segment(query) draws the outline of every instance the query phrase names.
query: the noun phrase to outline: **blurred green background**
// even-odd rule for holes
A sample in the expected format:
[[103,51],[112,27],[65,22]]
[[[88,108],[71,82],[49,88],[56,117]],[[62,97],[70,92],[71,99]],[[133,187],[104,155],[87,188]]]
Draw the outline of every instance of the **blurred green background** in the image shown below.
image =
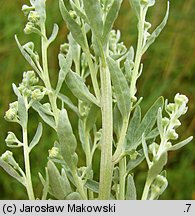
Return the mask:
[[[177,92],[185,94],[190,98],[188,114],[182,117],[182,128],[179,129],[181,135],[180,138],[183,139],[190,135],[195,135],[195,74],[195,0],[178,0],[171,2],[170,18],[166,27],[156,42],[143,57],[144,71],[138,83],[138,95],[145,97],[141,107],[146,110],[158,96],[162,95],[171,101]],[[26,19],[21,11],[21,7],[24,3],[29,4],[27,0],[16,1],[12,0],[0,1],[0,6],[0,90],[0,155],[7,149],[4,141],[8,131],[13,131],[20,136],[20,129],[17,125],[6,122],[3,117],[9,103],[15,100],[11,85],[13,82],[17,85],[21,82],[22,76],[22,72],[31,69],[21,55],[16,45],[13,34],[17,34],[22,44],[28,41],[35,41],[36,49],[39,50],[39,38],[33,35],[27,36],[22,32],[26,22]],[[195,140],[188,145],[179,151],[169,154],[169,160],[166,167],[169,184],[168,188],[160,199],[195,199]],[[59,12],[57,0],[47,0],[48,30],[50,33],[54,22],[59,24],[60,28],[59,36],[49,49],[49,62],[51,78],[54,84],[58,73],[58,66],[57,55],[60,44],[66,40],[67,30]],[[39,196],[42,188],[37,175],[40,170],[43,174],[47,159],[48,151],[51,147],[55,138],[52,131],[45,126],[40,145],[34,149],[31,155],[31,161],[33,180],[36,195]],[[124,0],[119,17],[115,24],[115,28],[121,30],[122,34],[122,40],[128,47],[132,44],[135,48],[137,35],[136,26],[136,20],[131,11],[128,0]],[[17,182],[9,176],[0,168],[0,199],[27,199],[24,188]],[[156,6],[150,10],[148,18],[155,26],[160,23],[165,11],[165,1],[157,0]],[[143,163],[135,174],[136,183],[139,195],[143,188],[144,180],[146,173],[145,164]],[[37,120],[39,117],[34,113],[30,115],[29,136],[32,137],[38,124]],[[15,158],[22,164],[22,156],[20,150],[16,149],[14,153]]]

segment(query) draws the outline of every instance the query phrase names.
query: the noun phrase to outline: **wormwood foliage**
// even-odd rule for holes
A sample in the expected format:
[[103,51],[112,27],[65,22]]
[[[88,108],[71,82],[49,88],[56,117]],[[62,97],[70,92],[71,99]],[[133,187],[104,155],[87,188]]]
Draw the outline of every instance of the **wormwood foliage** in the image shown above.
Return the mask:
[[[169,151],[174,151],[184,146],[191,141],[192,136],[182,141],[178,141],[179,136],[175,130],[181,125],[179,118],[187,112],[188,98],[184,95],[177,93],[174,98],[174,102],[170,103],[160,96],[142,117],[140,104],[143,99],[137,93],[136,83],[143,70],[142,56],[157,38],[167,23],[170,3],[165,0],[167,7],[163,20],[152,32],[149,28],[153,25],[147,21],[147,13],[150,8],[155,6],[155,0],[129,0],[132,11],[137,18],[138,39],[136,48],[125,46],[120,40],[120,31],[112,29],[118,14],[123,0],[71,0],[67,1],[59,0],[59,9],[69,31],[67,41],[61,45],[58,56],[59,62],[59,74],[56,86],[51,86],[48,59],[48,48],[56,39],[59,29],[58,25],[54,23],[52,34],[48,35],[46,31],[46,0],[30,0],[29,5],[23,5],[22,10],[28,21],[23,32],[28,35],[32,33],[39,35],[41,39],[41,54],[37,52],[32,41],[23,45],[15,35],[16,42],[22,54],[29,65],[29,71],[24,72],[22,82],[18,85],[13,84],[13,90],[16,96],[17,100],[9,104],[9,108],[5,115],[5,119],[12,123],[16,123],[21,127],[22,135],[22,140],[18,139],[14,133],[10,131],[5,141],[9,148],[22,148],[24,153],[24,169],[17,163],[11,151],[6,151],[0,158],[0,166],[11,176],[20,182],[26,189],[29,199],[46,199],[50,198],[61,199],[108,199],[133,200],[137,199],[136,184],[133,177],[138,174],[133,170],[145,160],[148,166],[146,182],[141,199],[158,199],[167,187],[168,183],[166,176],[165,168]],[[31,177],[30,155],[32,149],[40,145],[43,128],[51,127],[58,138],[49,152],[48,159],[44,174],[39,173],[40,180],[43,186],[42,197],[37,197],[34,193]],[[43,122],[37,122],[37,128],[33,139],[29,141],[28,132],[28,119],[30,108],[38,113]],[[97,151],[101,151],[99,176],[94,175],[94,155]],[[76,114],[78,122],[78,134],[74,134],[69,113],[69,109]],[[84,167],[79,167],[79,160],[76,150],[79,145],[83,146],[82,151],[86,158]],[[67,86],[75,98],[69,98],[62,88],[63,84]]]

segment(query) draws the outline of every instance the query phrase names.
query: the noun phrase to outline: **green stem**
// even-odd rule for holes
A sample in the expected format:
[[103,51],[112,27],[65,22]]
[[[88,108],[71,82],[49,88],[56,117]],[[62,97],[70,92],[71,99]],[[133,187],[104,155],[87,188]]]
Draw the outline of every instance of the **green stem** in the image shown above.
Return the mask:
[[113,127],[112,106],[112,94],[111,83],[110,74],[106,65],[105,60],[101,65],[101,75],[100,73],[101,79],[101,99],[102,121],[102,131],[101,152],[100,173],[100,182],[99,195],[99,199],[103,200],[107,200],[110,199],[110,195],[112,178],[113,167],[112,162],[112,151],[113,131]]
[[148,199],[148,195],[151,183],[151,181],[150,183],[147,179],[145,185],[143,192],[141,200],[147,200]]
[[34,200],[35,199],[33,190],[31,177],[30,164],[29,153],[28,140],[27,131],[27,127],[23,127],[23,143],[24,159],[25,166],[26,182],[26,188],[28,196],[30,200]]
[[76,169],[72,170],[73,179],[74,179],[76,187],[81,196],[83,200],[87,200],[87,197],[85,192],[83,186],[82,180],[78,177]]
[[124,118],[122,126],[121,132],[117,146],[117,147],[112,159],[113,164],[114,164],[118,163],[123,149],[123,146],[125,141],[125,137],[127,132],[129,121],[130,115],[130,111],[129,114],[126,118]]
[[125,200],[125,186],[126,174],[125,176],[126,172],[126,157],[124,157],[119,163],[119,200]]
[[41,33],[45,36],[41,38],[42,52],[42,56],[43,74],[43,80],[45,85],[49,92],[48,96],[50,101],[51,105],[53,111],[56,124],[58,123],[58,113],[57,102],[56,104],[57,97],[54,93],[52,89],[50,80],[49,76],[48,65],[47,52],[48,44],[48,40],[46,38],[46,34],[45,23],[42,23],[41,26]]

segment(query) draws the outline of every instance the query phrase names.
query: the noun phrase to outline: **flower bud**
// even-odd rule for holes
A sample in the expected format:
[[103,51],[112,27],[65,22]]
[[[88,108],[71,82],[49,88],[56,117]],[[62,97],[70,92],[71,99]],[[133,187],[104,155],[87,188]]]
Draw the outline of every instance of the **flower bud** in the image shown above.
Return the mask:
[[52,149],[47,151],[49,152],[49,157],[55,159],[63,159],[61,155],[60,150],[58,147],[52,147]]
[[30,34],[33,33],[35,28],[34,23],[30,22],[28,22],[25,27],[24,30],[25,35],[26,34]]
[[17,119],[17,112],[13,109],[8,109],[10,110],[6,111],[5,116],[4,115],[5,120],[9,121],[13,121]]
[[184,95],[177,93],[175,96],[174,100],[176,104],[180,106],[184,103],[187,104],[188,102],[188,98]]
[[174,112],[176,107],[175,103],[170,103],[168,104],[167,104],[166,108],[168,112],[172,113],[173,112]]
[[173,140],[174,140],[178,139],[178,135],[174,129],[172,129],[168,131],[167,138]]
[[42,99],[44,97],[45,93],[46,92],[42,92],[40,89],[36,89],[32,92],[31,97],[33,100],[38,100],[38,101]]
[[35,9],[33,6],[23,5],[22,8],[22,10],[25,16],[29,14],[29,12]]
[[2,160],[7,163],[11,165],[11,167],[12,165],[14,169],[18,169],[19,167],[18,163],[16,162],[13,156],[13,153],[10,151],[6,151],[1,157]]
[[72,18],[75,19],[77,18],[77,15],[75,11],[71,10],[70,9],[69,13]]
[[20,147],[21,145],[21,143],[17,138],[13,132],[8,132],[8,135],[6,139],[5,140],[6,144],[9,146],[13,145],[15,143],[19,144]]
[[162,126],[164,127],[168,126],[168,125],[170,121],[167,117],[163,117],[165,118],[162,118]]
[[39,14],[35,11],[30,11],[29,16],[28,14],[28,18],[29,22],[36,24],[39,22],[40,18]]
[[60,52],[65,54],[68,53],[69,48],[69,44],[65,43],[63,44],[61,44],[60,47]]

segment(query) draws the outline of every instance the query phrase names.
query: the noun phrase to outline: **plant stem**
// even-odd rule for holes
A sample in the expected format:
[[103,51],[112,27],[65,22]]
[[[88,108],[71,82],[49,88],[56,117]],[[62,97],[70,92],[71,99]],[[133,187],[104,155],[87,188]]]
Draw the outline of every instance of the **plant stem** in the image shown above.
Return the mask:
[[48,96],[50,101],[51,105],[53,111],[56,124],[58,123],[58,110],[56,102],[57,97],[54,93],[52,89],[50,79],[49,77],[48,64],[47,54],[48,42],[46,38],[46,34],[45,23],[42,23],[41,26],[41,33],[42,33],[44,37],[41,38],[42,52],[42,56],[43,74],[43,80],[45,85],[49,92]]
[[78,177],[77,173],[76,168],[72,170],[73,179],[74,179],[76,187],[81,196],[83,200],[87,200],[87,197],[83,187],[82,180]]
[[110,74],[105,62],[104,60],[101,65],[101,75],[100,73],[101,79],[101,99],[102,121],[102,131],[101,152],[100,173],[100,182],[99,195],[99,199],[103,200],[107,200],[110,199],[110,195],[112,176],[113,169],[112,160],[112,152],[113,130],[113,126],[112,105],[112,94],[111,83]]
[[145,185],[143,192],[141,200],[147,200],[150,187],[151,183],[150,182],[149,183],[147,179]]
[[126,170],[126,157],[124,157],[119,163],[119,200],[125,200],[125,184],[126,174],[125,176]]
[[35,199],[33,190],[31,177],[30,164],[29,153],[28,140],[27,131],[27,127],[24,127],[22,128],[23,132],[23,143],[24,159],[25,166],[26,182],[26,188],[28,196],[30,200],[34,200]]

